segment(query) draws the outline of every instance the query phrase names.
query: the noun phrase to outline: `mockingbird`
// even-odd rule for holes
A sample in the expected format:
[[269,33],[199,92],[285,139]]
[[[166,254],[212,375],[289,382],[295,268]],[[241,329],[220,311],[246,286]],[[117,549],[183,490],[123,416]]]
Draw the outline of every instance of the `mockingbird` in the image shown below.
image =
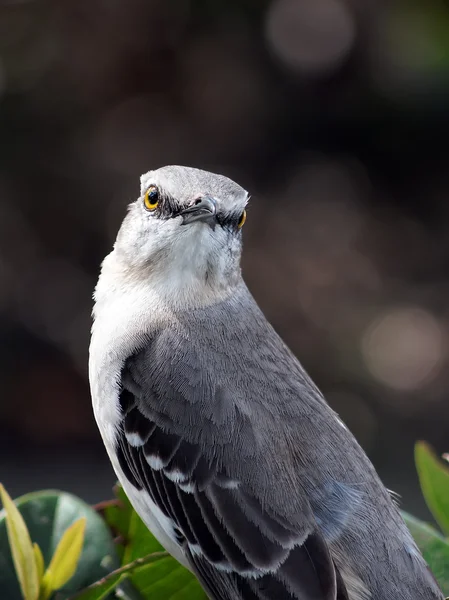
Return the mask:
[[90,380],[95,416],[112,465],[133,506],[157,539],[178,561],[194,572],[212,600],[439,600],[444,598],[385,487],[354,437],[329,406],[296,359],[264,317],[241,277],[242,226],[246,217],[247,191],[226,177],[191,168],[169,165],[141,177],[141,197],[130,205],[112,252],[105,258],[96,290],[90,356]]

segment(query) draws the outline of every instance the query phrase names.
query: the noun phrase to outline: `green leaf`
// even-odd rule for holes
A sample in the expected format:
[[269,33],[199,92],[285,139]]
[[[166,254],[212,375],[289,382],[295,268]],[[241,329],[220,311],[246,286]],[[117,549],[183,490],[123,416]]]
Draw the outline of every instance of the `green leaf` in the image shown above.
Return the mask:
[[27,600],[37,600],[39,593],[39,585],[38,570],[36,562],[35,555],[29,532],[22,516],[14,503],[2,485],[0,483],[0,496],[4,507],[7,536],[16,574],[18,579],[23,596]]
[[[144,599],[151,598],[151,600],[206,600],[206,596],[199,583],[192,573],[170,556],[144,569],[134,571],[129,575],[127,583],[131,583],[133,587]],[[116,534],[122,537],[122,564],[124,565],[135,560],[139,557],[159,551],[163,549],[134,510],[131,505],[124,491],[120,486],[116,486],[115,491],[117,501],[104,504],[102,511],[107,522]]]
[[57,546],[45,575],[48,576],[49,585],[52,590],[59,590],[74,576],[81,553],[83,544],[87,518],[83,517],[71,525],[64,533]]
[[449,594],[449,543],[435,528],[404,512],[401,513],[415,541],[441,587],[445,594]]
[[[64,598],[101,578],[120,565],[111,533],[106,523],[89,505],[71,494],[55,491],[43,491],[25,495],[17,500],[17,505],[27,525],[31,539],[39,545],[46,564],[49,564],[59,542],[67,528],[80,518],[86,517],[86,526],[84,544],[75,574],[62,588],[60,596]],[[6,534],[5,514],[0,512],[0,597],[10,600],[21,600],[22,596],[13,573],[13,565]]]
[[449,466],[444,463],[437,456],[430,446],[424,442],[417,442],[415,446],[415,460],[421,487],[423,494],[429,509],[444,533],[449,536]]
[[68,600],[102,600],[122,582],[134,572],[142,571],[157,562],[167,558],[168,554],[164,551],[151,554],[143,558],[139,558],[131,563],[112,572],[101,580],[91,585],[72,597]]
[[191,572],[181,565],[172,556],[153,565],[148,569],[136,572],[132,574],[131,579],[132,583],[145,599],[164,600],[207,600],[207,596],[201,587],[198,581]]
[[86,589],[81,596],[76,596],[76,600],[103,600],[107,598],[115,589],[127,579],[127,574],[122,575],[101,580],[95,584],[93,584],[91,588]]

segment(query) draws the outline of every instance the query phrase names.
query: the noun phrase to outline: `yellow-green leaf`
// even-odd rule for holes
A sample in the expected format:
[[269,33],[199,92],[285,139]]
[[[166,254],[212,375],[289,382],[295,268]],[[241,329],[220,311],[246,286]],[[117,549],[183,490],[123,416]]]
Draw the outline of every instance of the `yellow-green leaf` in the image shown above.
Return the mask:
[[33,543],[33,549],[37,571],[38,577],[38,581],[41,582],[43,577],[44,571],[44,559],[40,548],[38,544],[37,543]]
[[53,591],[51,576],[51,572],[47,569],[45,572],[41,582],[41,587],[39,595],[39,600],[48,600],[53,593],[54,589]]
[[429,445],[424,442],[417,442],[415,446],[415,461],[423,494],[429,509],[445,534],[449,536],[449,468],[435,453]]
[[51,578],[51,572],[47,570],[44,574],[41,583],[39,598],[39,600],[49,600],[53,592]]
[[84,540],[84,535],[86,524],[86,518],[81,518],[71,525],[64,533],[54,553],[44,578],[45,580],[48,574],[48,582],[52,590],[57,590],[64,586],[66,582],[70,580],[75,573],[82,549]]
[[23,596],[25,600],[38,600],[39,590],[39,585],[38,570],[32,543],[27,527],[19,511],[1,483],[0,486],[0,495],[6,514],[6,524],[9,543],[14,564],[17,576]]

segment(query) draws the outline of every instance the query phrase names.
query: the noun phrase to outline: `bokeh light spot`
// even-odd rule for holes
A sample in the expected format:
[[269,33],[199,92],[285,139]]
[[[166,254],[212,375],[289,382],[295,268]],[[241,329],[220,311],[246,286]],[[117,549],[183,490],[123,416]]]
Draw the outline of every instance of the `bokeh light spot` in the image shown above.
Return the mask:
[[374,377],[389,387],[397,390],[410,391],[421,388],[430,382],[437,373],[445,354],[445,337],[442,329],[438,322],[429,312],[417,307],[404,307],[389,310],[372,322],[365,331],[362,338],[362,354],[367,367]]
[[293,70],[313,75],[328,71],[338,67],[350,52],[355,38],[355,26],[353,17],[344,3],[338,0],[275,0],[271,5],[267,13],[265,27],[267,39],[273,50],[280,60]]

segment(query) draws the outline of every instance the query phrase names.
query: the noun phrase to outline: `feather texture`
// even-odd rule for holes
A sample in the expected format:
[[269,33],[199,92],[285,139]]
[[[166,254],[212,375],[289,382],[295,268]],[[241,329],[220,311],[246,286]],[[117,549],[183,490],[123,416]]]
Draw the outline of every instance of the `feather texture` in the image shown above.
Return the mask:
[[[117,453],[127,462],[124,471],[133,487],[147,491],[151,499],[171,522],[173,528],[180,533],[179,543],[184,546],[191,565],[212,598],[231,600],[245,596],[263,599],[310,599],[335,600],[336,580],[335,569],[327,547],[311,516],[308,523],[305,516],[301,534],[285,517],[277,518],[248,490],[243,482],[234,480],[220,460],[202,451],[199,443],[194,444],[171,432],[177,429],[165,414],[159,419],[159,425],[149,420],[139,408],[146,401],[141,395],[130,401],[128,384],[135,392],[143,389],[133,381],[134,362],[142,359],[138,356],[128,360],[123,373],[121,399],[123,414],[122,428],[117,438]],[[152,395],[155,404],[151,407],[151,414],[156,416],[159,400],[156,394]],[[341,599],[347,599],[343,582],[340,578],[339,592]]]

